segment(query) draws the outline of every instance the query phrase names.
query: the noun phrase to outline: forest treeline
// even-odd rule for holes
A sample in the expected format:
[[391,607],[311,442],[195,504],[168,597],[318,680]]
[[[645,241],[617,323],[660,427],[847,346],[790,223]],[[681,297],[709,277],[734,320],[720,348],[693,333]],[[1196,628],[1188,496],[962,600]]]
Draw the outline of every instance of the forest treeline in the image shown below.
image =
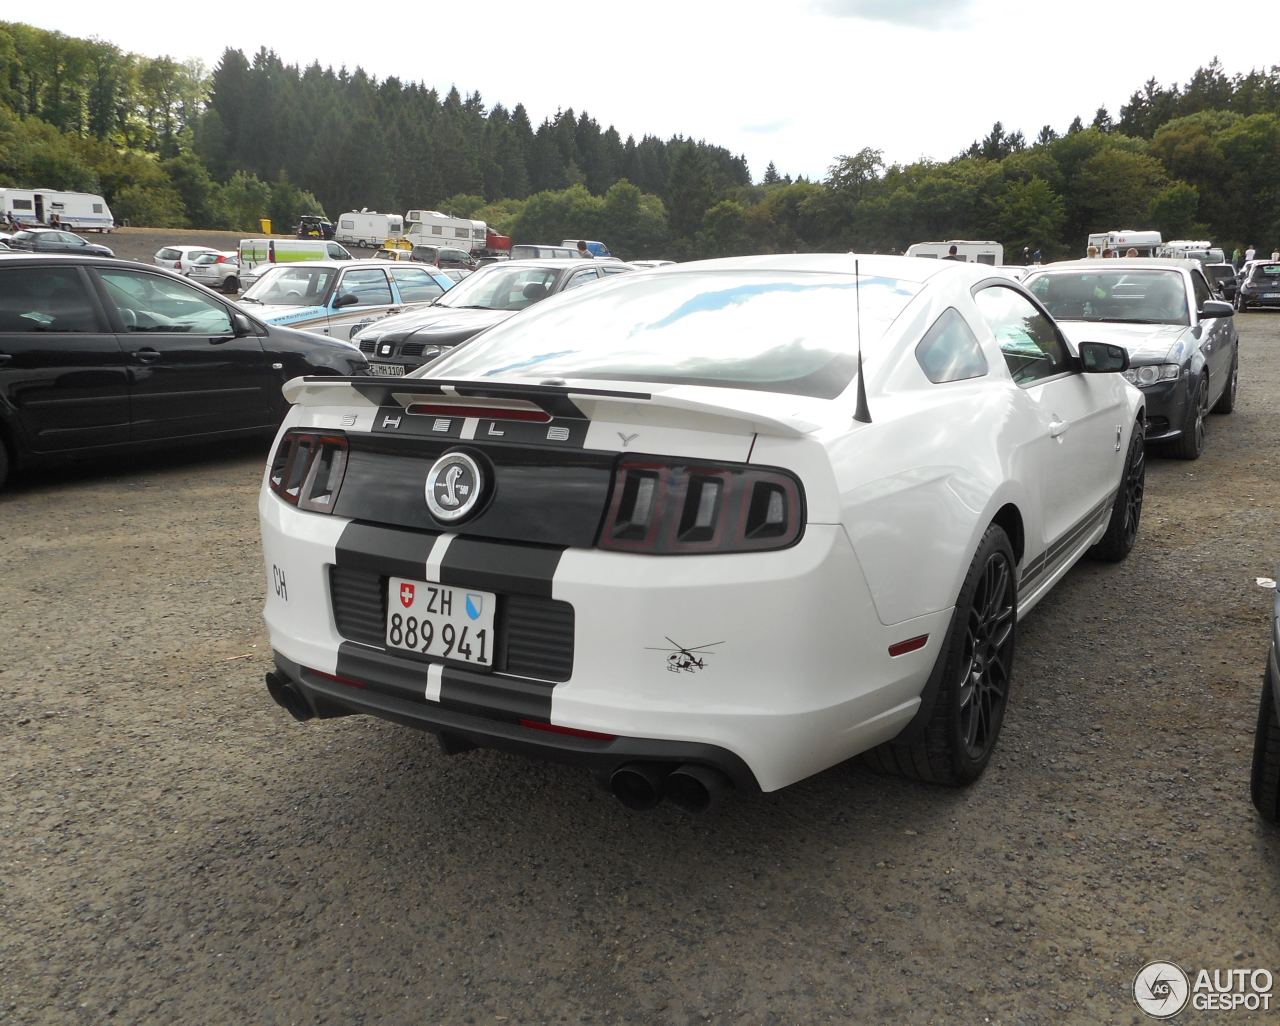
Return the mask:
[[1144,83],[1113,116],[1104,108],[1059,130],[1046,124],[1032,140],[996,122],[988,134],[951,160],[888,164],[875,146],[853,146],[833,128],[833,164],[821,182],[781,175],[772,163],[754,180],[744,157],[702,140],[627,135],[573,110],[561,110],[535,127],[522,104],[487,106],[480,96],[342,69],[286,65],[267,48],[251,56],[229,48],[211,73],[198,63],[129,54],[110,44],[0,21],[0,184],[101,191],[119,219],[156,226],[249,229],[264,215],[286,231],[302,213],[425,208],[481,218],[522,242],[581,236],[605,239],[619,255],[685,258],[761,252],[848,250],[898,252],[914,241],[954,238],[998,239],[1012,260],[1026,247],[1048,258],[1079,254],[1086,233],[1116,228],[1156,228],[1167,238],[1207,237],[1229,248],[1253,242],[1266,250],[1280,243],[1280,68],[1229,75],[1215,58],[1183,84]]

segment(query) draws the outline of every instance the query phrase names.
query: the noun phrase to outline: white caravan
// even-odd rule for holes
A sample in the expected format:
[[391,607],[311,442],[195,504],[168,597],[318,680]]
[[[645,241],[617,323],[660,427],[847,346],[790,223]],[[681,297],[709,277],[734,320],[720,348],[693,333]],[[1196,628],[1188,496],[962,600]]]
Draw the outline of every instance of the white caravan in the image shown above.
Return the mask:
[[403,234],[403,218],[398,214],[381,214],[376,211],[364,210],[346,212],[339,217],[334,236],[336,242],[377,249],[389,240],[399,239]]
[[1159,257],[1198,260],[1201,264],[1210,263],[1226,263],[1226,258],[1223,249],[1215,246],[1209,240],[1172,240],[1157,247],[1154,256]]
[[437,211],[423,210],[408,210],[405,219],[405,236],[416,245],[430,245],[454,247],[468,252],[484,249],[486,245],[486,223],[481,220],[453,217]]
[[1156,255],[1155,251],[1162,243],[1161,234],[1157,231],[1137,231],[1129,229],[1098,233],[1093,233],[1088,236],[1087,246],[1096,247],[1099,257],[1108,248],[1114,250],[1117,257],[1124,257],[1130,248],[1136,249],[1138,257],[1151,257]]
[[0,220],[6,220],[10,213],[20,222],[26,225],[50,224],[55,214],[61,227],[76,230],[94,230],[111,233],[115,226],[112,213],[103,197],[96,194],[43,189],[1,188],[0,193]]
[[910,256],[941,259],[947,257],[952,246],[956,247],[957,257],[964,261],[992,265],[1000,265],[1004,263],[1003,246],[999,243],[991,241],[949,240],[942,242],[932,242],[916,243],[909,246],[905,255]]

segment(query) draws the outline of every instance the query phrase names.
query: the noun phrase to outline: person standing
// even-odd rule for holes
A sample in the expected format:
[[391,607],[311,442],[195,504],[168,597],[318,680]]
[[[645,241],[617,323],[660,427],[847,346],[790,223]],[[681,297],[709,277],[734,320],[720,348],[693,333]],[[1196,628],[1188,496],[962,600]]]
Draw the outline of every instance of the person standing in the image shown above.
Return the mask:
[[593,254],[589,250],[585,240],[579,240],[577,244],[578,257],[590,259],[593,258]]
[[1246,249],[1244,256],[1244,259],[1247,264],[1256,258],[1256,247],[1251,243]]
[[1098,248],[1094,245],[1089,245],[1087,248],[1087,259],[1096,259],[1099,255]]
[[948,254],[941,259],[947,260],[958,261],[964,262],[966,259],[958,254],[958,250],[956,245],[953,244],[949,246]]
[[1231,261],[1234,269],[1238,272],[1241,264],[1241,252],[1238,246],[1233,251]]

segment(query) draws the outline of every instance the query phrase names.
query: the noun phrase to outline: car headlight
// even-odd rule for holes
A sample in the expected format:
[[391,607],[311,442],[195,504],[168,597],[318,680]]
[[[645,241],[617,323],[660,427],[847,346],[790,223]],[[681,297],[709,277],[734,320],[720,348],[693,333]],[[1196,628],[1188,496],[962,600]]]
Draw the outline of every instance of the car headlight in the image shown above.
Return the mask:
[[1140,387],[1153,385],[1162,381],[1175,380],[1180,376],[1180,365],[1174,364],[1133,366],[1123,372],[1124,379]]

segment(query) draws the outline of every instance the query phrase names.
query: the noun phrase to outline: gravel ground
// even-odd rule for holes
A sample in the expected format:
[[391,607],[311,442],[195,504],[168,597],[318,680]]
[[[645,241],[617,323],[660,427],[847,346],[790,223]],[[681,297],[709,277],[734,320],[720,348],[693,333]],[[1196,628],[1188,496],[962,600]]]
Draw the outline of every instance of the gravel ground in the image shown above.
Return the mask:
[[[1254,583],[1280,564],[1275,396],[1280,393],[1280,316],[1244,315],[1240,404],[1232,417],[1212,417],[1207,453],[1198,463],[1152,459],[1139,547],[1123,565],[1081,564],[1021,626],[1015,693],[996,757],[983,779],[963,792],[919,786],[845,764],[775,795],[731,799],[718,815],[688,819],[670,807],[630,814],[575,770],[484,751],[446,758],[428,736],[365,717],[298,725],[269,701],[261,679],[270,662],[259,610],[264,586],[254,510],[264,446],[19,477],[0,498],[0,517],[12,542],[0,591],[0,693],[9,712],[0,728],[0,1021],[26,1024],[643,1022],[1144,1023],[1129,990],[1137,968],[1158,957],[1196,968],[1280,967],[1280,835],[1254,818],[1246,788],[1271,594]],[[1185,1013],[1180,1021],[1250,1021],[1247,1013]]]

